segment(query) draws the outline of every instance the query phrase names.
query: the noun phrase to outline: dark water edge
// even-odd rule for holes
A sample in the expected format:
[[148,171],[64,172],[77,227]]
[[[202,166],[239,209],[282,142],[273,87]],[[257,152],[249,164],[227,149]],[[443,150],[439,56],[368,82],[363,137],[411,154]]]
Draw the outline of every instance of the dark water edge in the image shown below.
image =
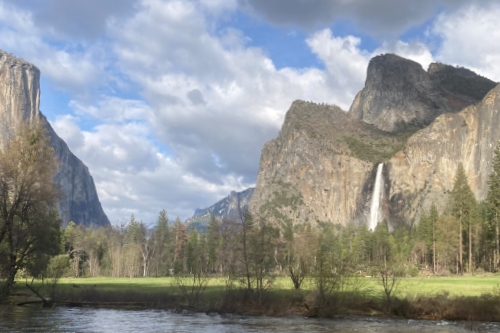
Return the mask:
[[156,332],[202,332],[206,333],[217,332],[331,332],[360,333],[364,332],[405,333],[430,332],[445,333],[485,332],[500,333],[500,323],[452,321],[433,321],[423,320],[389,319],[366,317],[347,319],[314,319],[295,316],[283,318],[261,316],[257,317],[248,316],[195,313],[175,313],[171,311],[159,310],[134,310],[95,308],[76,308],[56,307],[52,309],[45,309],[34,307],[4,306],[0,307],[0,332],[69,332],[82,333],[105,332],[139,332],[143,333]]

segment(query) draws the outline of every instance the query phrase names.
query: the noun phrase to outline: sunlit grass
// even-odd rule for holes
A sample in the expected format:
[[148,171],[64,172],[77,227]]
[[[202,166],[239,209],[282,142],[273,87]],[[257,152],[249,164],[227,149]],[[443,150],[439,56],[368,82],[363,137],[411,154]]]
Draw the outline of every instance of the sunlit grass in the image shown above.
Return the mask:
[[[380,279],[361,276],[340,280],[342,287],[325,296],[315,290],[315,280],[306,278],[300,292],[294,291],[291,279],[287,277],[277,277],[267,285],[265,293],[245,291],[245,280],[220,277],[212,277],[202,280],[205,287],[201,293],[196,280],[192,290],[193,278],[183,276],[181,284],[175,277],[147,278],[67,278],[59,280],[56,288],[52,289],[50,284],[35,281],[33,286],[41,294],[54,299],[59,304],[81,304],[78,306],[110,306],[173,309],[186,309],[198,311],[214,311],[224,313],[249,313],[281,316],[294,314],[327,317],[341,313],[359,315],[379,315],[388,312]],[[403,278],[393,294],[394,314],[408,318],[460,320],[468,320],[473,317],[488,321],[499,319],[500,276]],[[13,303],[25,302],[36,299],[24,285],[25,281],[18,281],[14,290],[18,294],[11,299]]]
[[[492,276],[476,277],[467,276],[463,277],[442,277],[402,278],[396,292],[398,296],[415,295],[433,295],[445,292],[448,292],[450,296],[479,296],[486,293],[490,293],[496,286],[500,285],[500,276]],[[58,281],[59,287],[66,288],[96,288],[107,291],[124,291],[129,290],[145,292],[161,292],[178,293],[178,288],[174,277],[162,277],[156,278],[152,277],[142,278],[120,278],[98,277],[96,278],[65,278]],[[361,289],[366,291],[369,294],[377,294],[382,292],[382,287],[377,278],[371,278],[359,277]],[[269,286],[269,290],[280,291],[293,290],[293,285],[291,280],[287,277],[277,277]],[[207,292],[212,292],[224,290],[227,284],[227,278],[221,277],[211,277],[207,279]],[[303,284],[301,289],[304,291],[310,291],[314,289],[314,282],[310,279],[306,279]],[[237,279],[233,283],[233,287],[243,287]],[[40,280],[36,282],[40,285]]]

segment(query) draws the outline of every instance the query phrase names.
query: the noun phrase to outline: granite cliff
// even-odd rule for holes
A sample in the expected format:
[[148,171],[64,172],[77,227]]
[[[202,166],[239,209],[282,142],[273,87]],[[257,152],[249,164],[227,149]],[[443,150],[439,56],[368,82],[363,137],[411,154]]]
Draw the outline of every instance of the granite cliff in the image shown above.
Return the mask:
[[451,112],[457,112],[468,106],[479,102],[489,90],[495,86],[494,82],[480,76],[469,70],[435,63],[431,64],[427,72],[416,62],[391,54],[374,57],[369,63],[365,87],[357,94],[349,112],[352,116],[374,125],[381,130],[393,132],[411,128],[418,129],[427,126],[440,114]]
[[491,162],[494,150],[500,138],[500,86],[496,86],[479,103],[470,106],[458,113],[450,113],[441,115],[430,125],[410,137],[404,149],[396,153],[388,162],[386,170],[387,179],[386,184],[387,211],[385,216],[394,223],[400,223],[408,220],[422,209],[428,210],[433,202],[442,210],[448,201],[448,195],[453,186],[454,177],[459,163],[463,164],[466,171],[471,188],[478,200],[485,199],[487,192],[487,181],[491,170]]
[[265,145],[262,151],[256,187],[250,205],[250,211],[279,220],[287,219],[309,223],[331,222],[341,224],[351,221],[365,223],[368,217],[378,163],[384,163],[382,174],[383,183],[380,203],[381,219],[387,219],[392,227],[401,223],[411,223],[435,201],[442,209],[446,203],[458,164],[462,162],[467,171],[472,188],[478,199],[483,199],[486,193],[486,182],[491,169],[489,163],[500,134],[496,129],[500,123],[500,100],[496,100],[499,89],[494,82],[465,69],[441,64],[431,64],[427,72],[411,60],[389,54],[373,58],[368,67],[365,87],[357,95],[348,113],[337,107],[297,101],[290,107],[278,137]]
[[58,171],[55,176],[55,181],[61,185],[61,198],[57,206],[63,225],[67,225],[70,221],[87,226],[91,225],[98,226],[106,226],[110,223],[100,204],[93,180],[87,167],[71,152],[66,144],[55,132],[39,109],[40,97],[40,89],[39,85],[40,71],[33,65],[0,50],[0,123],[1,127],[0,144],[16,133],[21,124],[33,124],[39,121],[46,129],[52,146],[60,163]]

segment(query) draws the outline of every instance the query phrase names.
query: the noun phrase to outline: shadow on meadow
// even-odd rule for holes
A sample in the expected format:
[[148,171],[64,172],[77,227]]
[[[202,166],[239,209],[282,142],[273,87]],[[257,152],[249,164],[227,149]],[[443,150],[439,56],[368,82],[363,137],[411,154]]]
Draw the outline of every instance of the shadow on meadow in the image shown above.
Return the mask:
[[[387,305],[387,301],[382,293],[364,287],[354,291],[335,291],[322,295],[315,289],[295,290],[278,287],[261,290],[248,290],[235,283],[211,283],[187,279],[183,282],[175,282],[153,285],[139,284],[135,281],[114,283],[91,284],[92,280],[86,281],[60,284],[51,298],[55,305],[67,306],[118,307],[129,307],[153,309],[166,309],[176,311],[189,311],[213,313],[226,313],[250,315],[282,316],[297,315],[312,317],[330,318],[364,316],[381,316],[413,319],[483,321],[500,321],[500,287],[494,288],[492,292],[476,296],[463,296],[451,295],[447,292],[426,295],[418,294],[398,294],[392,297],[390,309]],[[33,298],[19,282],[16,295],[11,301],[18,304]],[[50,286],[39,284],[35,287],[40,293],[48,295]]]

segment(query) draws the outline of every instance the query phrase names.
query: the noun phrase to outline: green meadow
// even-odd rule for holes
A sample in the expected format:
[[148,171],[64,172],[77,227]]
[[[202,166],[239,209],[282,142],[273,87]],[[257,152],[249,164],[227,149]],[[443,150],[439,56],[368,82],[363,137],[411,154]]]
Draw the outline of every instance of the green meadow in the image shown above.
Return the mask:
[[[402,278],[396,289],[396,296],[401,297],[423,295],[428,296],[447,293],[451,296],[477,296],[500,291],[500,276],[493,275],[491,276],[432,277]],[[96,278],[63,278],[58,281],[57,289],[73,290],[94,288],[101,291],[128,291],[152,293],[159,293],[166,292],[170,294],[175,294],[179,293],[178,283],[174,277],[120,278],[98,277]],[[372,296],[382,295],[383,289],[377,278],[360,277],[357,284],[359,289]],[[227,278],[213,277],[206,280],[205,294],[215,293],[224,290],[227,285]],[[293,291],[293,285],[290,279],[285,277],[279,277],[274,280],[273,284],[269,286],[269,290],[282,292]],[[301,290],[306,293],[314,290],[314,281],[305,281]],[[24,281],[17,281],[18,290],[24,288]],[[239,287],[239,280],[233,280],[233,287]],[[33,285],[41,287],[41,280],[36,280]],[[184,278],[185,282],[190,283],[190,278]]]
[[61,278],[54,287],[49,279],[43,282],[39,280],[31,281],[18,280],[15,287],[15,296],[11,298],[11,302],[20,305],[34,305],[41,303],[26,286],[26,282],[38,293],[60,305],[75,306],[135,307],[210,312],[278,316],[298,315],[313,317],[332,317],[340,315],[355,316],[391,316],[420,319],[427,319],[500,321],[500,275],[477,276],[401,278],[391,297],[390,304],[384,297],[383,288],[378,278],[359,277],[342,280],[342,287],[327,295],[322,295],[318,292],[313,280],[305,280],[300,291],[294,290],[292,281],[285,277],[278,277],[266,287],[265,292],[260,293],[255,290],[249,294],[242,280],[214,277],[203,279],[202,288],[189,277],[181,278],[168,277],[152,278]]

